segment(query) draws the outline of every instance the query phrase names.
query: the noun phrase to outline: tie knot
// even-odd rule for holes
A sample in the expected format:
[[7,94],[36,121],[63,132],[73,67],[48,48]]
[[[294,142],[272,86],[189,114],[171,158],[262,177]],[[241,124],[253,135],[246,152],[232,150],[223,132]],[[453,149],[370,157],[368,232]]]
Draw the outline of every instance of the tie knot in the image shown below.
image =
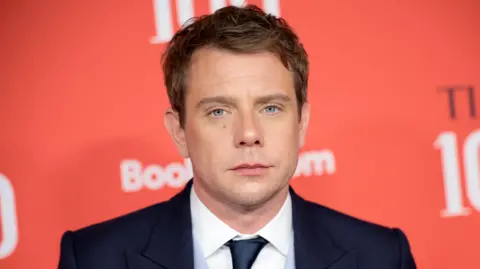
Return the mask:
[[262,237],[257,237],[252,239],[244,240],[230,240],[226,245],[230,247],[230,250],[232,255],[232,259],[233,269],[250,269],[262,248],[269,242]]

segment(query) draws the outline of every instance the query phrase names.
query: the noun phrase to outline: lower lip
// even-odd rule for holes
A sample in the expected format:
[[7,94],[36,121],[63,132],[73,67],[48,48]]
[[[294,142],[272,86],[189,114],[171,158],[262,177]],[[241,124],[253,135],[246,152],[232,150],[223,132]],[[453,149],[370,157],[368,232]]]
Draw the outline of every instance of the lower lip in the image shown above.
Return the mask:
[[232,170],[238,175],[247,176],[257,176],[265,174],[267,172],[268,168],[264,167],[265,168],[241,168]]

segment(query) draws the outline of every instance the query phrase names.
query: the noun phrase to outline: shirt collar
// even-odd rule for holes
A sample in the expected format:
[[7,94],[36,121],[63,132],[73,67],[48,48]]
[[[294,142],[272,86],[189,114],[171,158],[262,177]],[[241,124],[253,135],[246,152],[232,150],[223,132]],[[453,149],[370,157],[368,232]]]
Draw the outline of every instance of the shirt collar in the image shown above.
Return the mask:
[[285,256],[287,256],[292,237],[293,232],[292,225],[292,211],[291,198],[289,193],[282,207],[275,217],[261,229],[256,233],[260,236],[266,239],[270,243],[281,253]]
[[292,236],[292,210],[290,194],[288,194],[287,198],[282,207],[275,217],[254,235],[247,235],[241,234],[230,227],[214,215],[199,199],[192,186],[190,196],[190,205],[192,220],[192,227],[194,236],[198,242],[206,259],[213,254],[231,239],[244,239],[253,237],[257,235],[261,236],[267,240],[281,253],[285,256],[287,255]]

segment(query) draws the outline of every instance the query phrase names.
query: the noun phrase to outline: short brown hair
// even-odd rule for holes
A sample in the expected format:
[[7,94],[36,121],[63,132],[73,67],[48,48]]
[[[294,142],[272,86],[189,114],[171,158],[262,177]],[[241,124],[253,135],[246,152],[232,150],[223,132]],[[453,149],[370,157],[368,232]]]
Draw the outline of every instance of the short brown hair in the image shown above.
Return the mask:
[[294,74],[294,85],[298,106],[298,112],[301,117],[301,108],[307,100],[307,91],[309,64],[306,52],[298,37],[285,20],[266,13],[255,5],[248,5],[243,7],[229,6],[222,8],[211,14],[194,18],[175,34],[169,43],[162,57],[162,66],[164,74],[164,80],[167,90],[168,97],[173,110],[179,112],[180,124],[184,128],[185,114],[186,78],[193,53],[199,48],[208,46],[240,53],[271,52],[278,56],[282,63]]

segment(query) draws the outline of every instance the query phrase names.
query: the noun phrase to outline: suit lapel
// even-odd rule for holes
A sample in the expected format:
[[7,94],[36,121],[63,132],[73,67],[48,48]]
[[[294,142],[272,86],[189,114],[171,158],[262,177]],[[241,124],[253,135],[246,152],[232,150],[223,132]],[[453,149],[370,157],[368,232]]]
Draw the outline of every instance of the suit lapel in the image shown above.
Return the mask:
[[182,191],[165,204],[165,210],[162,212],[152,230],[149,242],[141,253],[135,253],[128,250],[126,254],[128,267],[130,269],[193,269],[193,243],[190,206],[190,190],[192,186],[192,180],[190,180]]
[[[141,253],[135,253],[127,250],[126,256],[129,269],[194,269],[193,252],[193,243],[190,206],[190,190],[192,186],[192,179],[182,191],[165,204],[165,208],[154,227],[149,241]],[[354,250],[345,250],[335,244],[329,232],[322,224],[320,220],[322,216],[318,216],[318,210],[313,210],[317,206],[304,200],[290,188],[292,200],[292,215],[294,232],[295,264],[296,269],[354,269],[358,267]]]
[[355,252],[346,250],[335,244],[328,230],[322,225],[321,220],[322,216],[318,216],[318,210],[314,210],[317,205],[315,205],[304,200],[294,192],[293,188],[289,188],[292,199],[292,214],[294,233],[295,261],[295,265],[296,269],[353,269],[357,267]]

